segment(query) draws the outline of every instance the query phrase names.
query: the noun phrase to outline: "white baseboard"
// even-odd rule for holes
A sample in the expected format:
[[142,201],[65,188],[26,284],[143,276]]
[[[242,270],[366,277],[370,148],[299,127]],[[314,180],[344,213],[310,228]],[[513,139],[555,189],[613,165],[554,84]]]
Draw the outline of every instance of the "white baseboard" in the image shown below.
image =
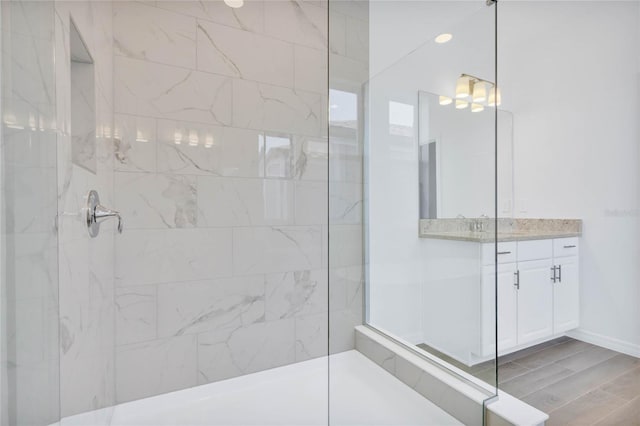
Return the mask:
[[575,339],[579,340],[599,346],[619,352],[636,357],[640,357],[640,345],[596,333],[595,333],[580,329],[576,329],[566,333],[566,335]]

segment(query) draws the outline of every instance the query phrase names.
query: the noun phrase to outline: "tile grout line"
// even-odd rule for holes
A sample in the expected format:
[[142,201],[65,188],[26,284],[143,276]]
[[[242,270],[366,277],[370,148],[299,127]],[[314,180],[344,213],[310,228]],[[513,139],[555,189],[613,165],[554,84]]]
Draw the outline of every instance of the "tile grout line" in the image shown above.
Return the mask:
[[[534,368],[528,367],[524,365],[517,362],[517,360],[511,361],[513,363],[521,367],[528,369],[526,372],[516,376],[502,383],[506,383],[514,379],[522,376],[529,373],[537,371],[550,366],[558,362],[566,359],[572,356],[586,351],[586,349],[569,354],[569,355],[539,366]],[[570,369],[574,374],[579,372],[585,370],[585,369],[574,371]],[[537,391],[533,391],[526,395],[528,395]],[[615,353],[612,357],[616,355]],[[554,346],[550,346],[550,348]],[[589,368],[591,367],[586,367]],[[561,380],[563,379],[558,379]]]
[[[563,342],[558,342],[544,346],[540,348],[539,349],[508,361],[504,363],[515,362],[518,360],[534,354],[537,354],[541,352],[552,348],[566,343],[569,341],[561,341]],[[513,355],[518,353],[516,352],[514,353],[505,355],[503,356],[508,357],[509,355]],[[544,342],[539,345],[544,345],[549,342]],[[525,351],[529,348],[524,348],[526,349],[522,349],[522,351]]]
[[[598,390],[603,383],[599,383],[593,387],[589,388],[585,391],[576,397],[559,406],[552,410],[549,414],[554,411],[566,406],[571,403],[595,390]],[[611,357],[585,369],[576,372],[554,383],[557,383],[562,380],[566,379],[580,373],[590,368],[593,368],[602,364],[608,361],[613,357]],[[554,384],[551,384],[542,388],[537,391],[532,392],[527,395],[523,396],[521,399],[532,394],[543,390]],[[630,369],[613,378],[613,380],[622,376],[623,375],[628,373],[631,369]],[[614,356],[620,355],[620,353],[616,353]],[[609,383],[609,381],[605,383]]]
[[627,401],[619,407],[618,407],[605,415],[604,417],[600,419],[596,422],[592,423],[594,425],[605,420],[610,417],[611,417],[617,413],[617,412],[621,411],[629,406],[633,406],[637,404],[639,404],[640,406],[640,396],[636,396],[636,397],[629,401]]
[[[533,371],[550,366],[551,365],[556,364],[573,356],[587,351],[594,348],[601,348],[595,345],[590,345],[592,346],[577,351],[557,359],[548,363],[535,368],[531,369]],[[593,365],[597,365],[616,356],[621,354],[615,351],[611,351],[613,352],[611,356]],[[569,367],[568,369],[575,372],[579,372],[591,367],[590,365],[589,367],[584,368],[577,370],[571,370]],[[527,367],[524,364],[517,364],[523,367]],[[517,363],[516,360],[512,362]]]
[[[588,424],[594,425],[605,418],[612,413],[617,410],[624,406],[631,401],[627,401],[617,396],[605,391],[602,392],[608,393],[615,398],[624,402],[620,406],[615,408],[613,411],[606,413],[601,417],[598,417],[596,421]],[[580,396],[555,409],[547,414],[551,417],[553,413],[565,407],[583,397],[596,390],[601,390],[600,388],[596,388]]]
[[[519,399],[525,398],[537,392],[542,391],[547,388],[563,380],[567,379],[599,365],[602,363],[606,362],[620,354],[615,352],[614,352],[612,356],[601,361],[595,364],[585,368],[578,370],[573,370],[566,368],[573,373],[563,377],[561,377],[554,381],[549,383],[545,386],[539,389],[530,392],[526,394],[521,396]],[[559,361],[566,359],[567,357],[560,359],[556,361],[537,368],[530,372],[536,371],[549,366],[555,364]],[[573,353],[570,356],[581,353],[586,351],[587,349]]]
[[[635,367],[630,368],[626,371],[616,376],[610,380],[606,382],[599,384],[600,388],[618,379],[634,370],[638,369],[640,372],[640,365],[633,366]],[[600,390],[604,390],[603,391],[613,395],[618,396],[610,392],[603,389]],[[634,400],[634,399],[638,398],[638,394],[637,396],[631,399],[630,401]]]

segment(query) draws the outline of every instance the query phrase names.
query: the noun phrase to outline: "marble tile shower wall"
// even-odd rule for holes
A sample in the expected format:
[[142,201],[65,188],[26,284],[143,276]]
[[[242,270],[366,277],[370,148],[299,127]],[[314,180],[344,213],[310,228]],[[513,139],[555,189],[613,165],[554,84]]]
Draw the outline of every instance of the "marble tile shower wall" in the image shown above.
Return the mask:
[[[323,1],[247,1],[242,9],[231,9],[221,1],[114,2],[115,92],[115,207],[124,214],[126,229],[115,241],[116,325],[116,392],[118,403],[262,370],[327,354],[327,298],[344,328],[337,332],[336,351],[353,348],[353,325],[360,314],[349,314],[361,284],[361,274],[342,273],[354,278],[327,293],[329,204],[327,200],[327,3]],[[360,206],[361,191],[337,198],[332,218],[360,230],[359,216],[343,217],[349,205]],[[362,269],[360,234],[352,233],[344,248]],[[347,21],[356,19],[343,15],[345,37],[330,49],[347,58]],[[362,34],[353,33],[352,46],[357,46]]]
[[[94,189],[98,191],[103,205],[112,206],[114,202],[113,194],[114,156],[111,136],[113,127],[113,56],[112,3],[101,1],[90,2],[66,1],[55,1],[55,87],[57,110],[58,237],[60,342],[60,410],[63,417],[115,404],[115,388],[114,261],[114,227],[112,223],[104,223],[97,238],[89,238],[83,213],[88,191]],[[75,126],[73,135],[83,126],[72,120],[70,28],[72,19],[93,59],[96,133],[89,129],[84,139],[88,145],[83,151],[87,153],[86,163],[96,164],[95,171],[73,161],[71,128]]]
[[1,355],[0,374],[2,381],[0,424],[48,424],[57,420],[59,415],[59,355],[57,342],[58,336],[58,289],[57,240],[54,225],[56,214],[56,143],[54,62],[52,55],[41,56],[42,52],[53,52],[53,7],[51,3],[3,1],[1,5],[2,26],[2,103],[1,166],[0,189],[2,193],[1,279],[2,283],[0,294]]

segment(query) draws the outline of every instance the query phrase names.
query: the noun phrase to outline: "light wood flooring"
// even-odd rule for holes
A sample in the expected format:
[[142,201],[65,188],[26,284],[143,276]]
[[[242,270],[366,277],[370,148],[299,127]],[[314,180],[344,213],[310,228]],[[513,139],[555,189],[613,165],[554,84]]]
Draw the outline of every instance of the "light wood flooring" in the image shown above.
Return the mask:
[[[611,425],[640,426],[640,359],[569,338],[565,337],[504,356],[499,359],[499,388],[512,395],[549,414],[550,418],[546,425],[590,425],[607,426]],[[495,368],[492,361],[469,368],[425,345],[417,346],[440,357],[450,363],[489,383],[495,382]]]

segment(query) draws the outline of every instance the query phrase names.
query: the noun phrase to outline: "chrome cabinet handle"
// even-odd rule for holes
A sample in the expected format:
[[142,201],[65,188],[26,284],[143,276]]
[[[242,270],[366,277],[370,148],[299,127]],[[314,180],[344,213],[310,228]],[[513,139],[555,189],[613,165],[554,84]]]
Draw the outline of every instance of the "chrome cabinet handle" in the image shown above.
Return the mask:
[[555,265],[550,268],[551,272],[552,270],[553,275],[551,277],[551,281],[554,283],[556,283],[557,278],[556,275],[556,267]]
[[117,229],[120,234],[123,232],[123,221],[119,212],[105,207],[101,205],[98,193],[94,190],[92,190],[88,193],[87,200],[87,206],[86,219],[89,235],[94,239],[99,233],[101,223],[110,218],[117,218],[118,222]]
[[500,252],[497,252],[498,255],[502,255],[511,254],[511,251],[504,251]]
[[562,265],[558,265],[558,281],[561,282],[562,282]]
[[576,248],[576,245],[567,245],[563,246],[565,249],[572,248]]
[[521,289],[520,288],[520,272],[518,269],[515,273],[514,271],[514,285],[517,290]]

